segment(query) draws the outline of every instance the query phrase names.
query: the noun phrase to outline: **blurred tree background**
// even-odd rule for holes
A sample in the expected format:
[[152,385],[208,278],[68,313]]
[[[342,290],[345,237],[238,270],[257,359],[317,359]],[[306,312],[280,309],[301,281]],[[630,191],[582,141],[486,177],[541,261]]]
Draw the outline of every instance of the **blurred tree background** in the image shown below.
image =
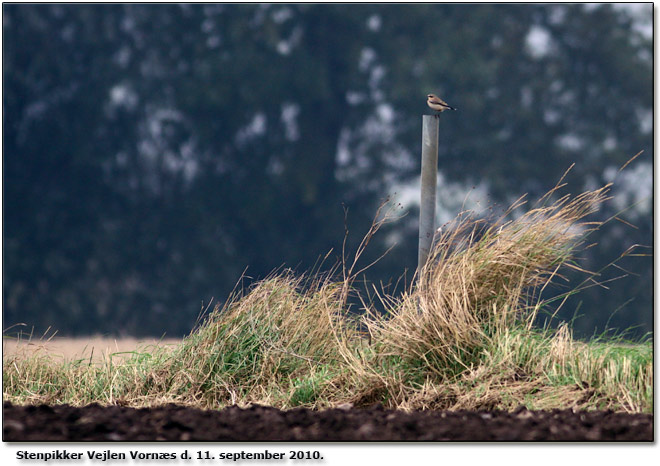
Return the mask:
[[[376,235],[364,258],[364,266],[396,242],[392,251],[365,274],[367,282],[386,286],[417,267],[416,184],[420,175],[421,115],[429,112],[424,95],[434,91],[460,110],[441,116],[439,221],[455,216],[468,195],[467,207],[482,208],[493,202],[506,205],[526,192],[533,201],[551,189],[574,161],[565,191],[575,194],[614,180],[613,199],[598,215],[601,220],[620,214],[589,240],[599,244],[583,253],[581,266],[599,271],[633,244],[645,245],[644,257],[627,257],[602,272],[601,281],[626,275],[604,287],[594,286],[568,301],[559,313],[560,320],[582,315],[574,324],[579,334],[634,327],[637,336],[652,330],[652,228],[653,92],[652,5],[570,4],[489,5],[275,5],[3,4],[3,326],[25,323],[39,332],[50,326],[64,336],[89,334],[179,336],[188,333],[208,300],[224,301],[243,273],[256,279],[283,265],[304,273],[331,250],[326,269],[341,255],[347,207],[348,251],[355,251],[382,200],[390,195],[409,214]],[[640,149],[645,152],[619,174],[618,169]],[[560,291],[576,286],[584,278],[576,274]]]

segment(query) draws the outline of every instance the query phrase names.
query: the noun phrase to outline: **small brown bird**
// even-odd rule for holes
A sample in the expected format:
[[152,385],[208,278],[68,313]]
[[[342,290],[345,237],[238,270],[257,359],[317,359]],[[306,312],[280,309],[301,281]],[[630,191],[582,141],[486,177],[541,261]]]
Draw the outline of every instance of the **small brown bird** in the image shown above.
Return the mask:
[[[456,108],[452,107],[445,102],[434,94],[428,94],[427,97],[427,105],[432,109],[440,113],[444,111],[449,109],[456,110]],[[434,115],[437,117],[439,114]]]

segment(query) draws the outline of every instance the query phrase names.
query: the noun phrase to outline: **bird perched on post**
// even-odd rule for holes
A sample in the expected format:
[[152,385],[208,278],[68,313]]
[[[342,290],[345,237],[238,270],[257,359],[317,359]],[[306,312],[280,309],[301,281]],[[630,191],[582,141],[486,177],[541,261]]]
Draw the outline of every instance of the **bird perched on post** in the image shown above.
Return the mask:
[[[440,113],[444,111],[449,109],[456,110],[456,108],[452,107],[445,102],[434,94],[428,94],[427,97],[427,105],[432,109]],[[438,117],[438,113],[436,113],[435,116]]]

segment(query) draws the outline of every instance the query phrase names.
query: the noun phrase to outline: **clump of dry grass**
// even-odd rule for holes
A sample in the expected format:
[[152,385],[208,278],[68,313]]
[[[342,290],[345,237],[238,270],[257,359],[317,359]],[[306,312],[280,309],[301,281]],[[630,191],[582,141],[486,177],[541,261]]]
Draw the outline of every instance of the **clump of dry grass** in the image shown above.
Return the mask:
[[[411,361],[421,361],[428,370],[443,376],[468,369],[477,352],[491,336],[523,319],[530,323],[541,304],[533,298],[539,288],[558,275],[560,268],[567,265],[572,253],[590,224],[580,222],[606,198],[607,187],[596,191],[585,193],[572,200],[566,196],[549,206],[533,209],[516,219],[484,226],[483,222],[465,214],[444,227],[438,237],[430,259],[419,275],[417,286],[391,305],[391,314],[386,316],[372,315],[369,321],[370,331],[389,353]],[[513,212],[518,202],[506,214]]]
[[[652,396],[642,387],[651,387],[652,357],[634,355],[637,372],[627,370],[620,365],[625,357],[610,357],[617,347],[616,341],[599,354],[592,345],[573,341],[565,324],[556,331],[534,328],[532,324],[539,310],[545,304],[539,297],[542,289],[560,276],[564,267],[580,269],[571,261],[587,233],[601,224],[585,221],[607,198],[608,186],[573,197],[565,196],[551,204],[535,208],[513,219],[488,224],[465,213],[441,229],[429,262],[421,271],[416,287],[396,300],[389,298],[387,315],[369,314],[366,321],[375,344],[373,358],[361,361],[362,378],[368,378],[385,393],[389,406],[403,408],[487,409],[496,407],[506,409],[525,404],[542,408],[564,406],[585,407],[599,400],[606,406],[632,410],[647,409]],[[518,201],[502,218],[509,218],[520,205]],[[616,378],[627,380],[615,386],[609,383]],[[613,364],[608,375],[605,360]],[[636,386],[631,391],[623,385]]]

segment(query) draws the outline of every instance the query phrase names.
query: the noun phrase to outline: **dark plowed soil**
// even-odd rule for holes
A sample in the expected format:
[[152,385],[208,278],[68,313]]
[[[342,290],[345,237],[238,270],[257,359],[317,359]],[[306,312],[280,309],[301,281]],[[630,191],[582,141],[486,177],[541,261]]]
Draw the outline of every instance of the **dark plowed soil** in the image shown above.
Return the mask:
[[531,411],[521,408],[512,413],[496,411],[485,412],[455,411],[421,411],[408,413],[386,410],[379,406],[363,409],[335,409],[320,411],[301,409],[282,411],[270,407],[254,406],[247,409],[231,407],[218,411],[193,409],[176,405],[139,409],[116,406],[105,407],[94,404],[80,408],[64,405],[20,406],[4,403],[3,441],[289,441],[565,441],[653,441],[653,416],[646,414],[627,414],[608,411],[588,412],[574,412],[570,410]]

